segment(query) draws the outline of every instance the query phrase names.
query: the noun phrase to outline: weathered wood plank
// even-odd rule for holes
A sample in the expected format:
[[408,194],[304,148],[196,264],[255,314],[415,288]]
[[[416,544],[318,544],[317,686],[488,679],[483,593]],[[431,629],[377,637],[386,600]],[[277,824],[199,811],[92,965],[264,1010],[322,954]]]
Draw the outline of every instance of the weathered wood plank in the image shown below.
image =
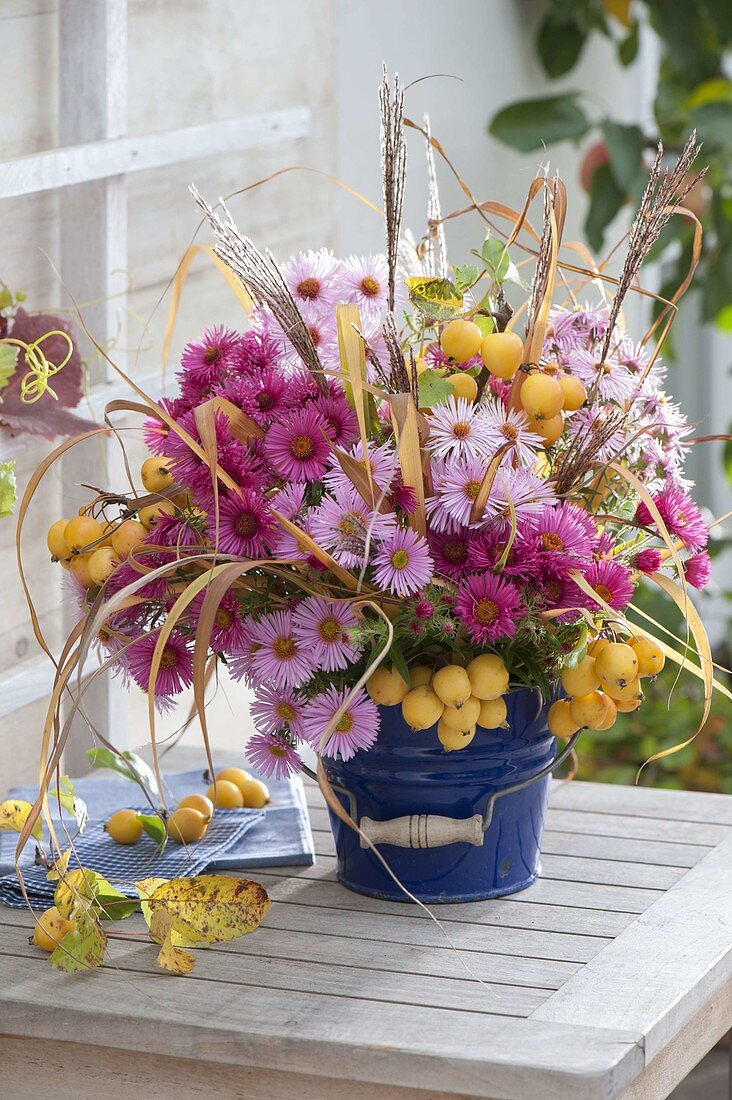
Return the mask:
[[567,782],[555,781],[552,785],[550,801],[553,808],[616,814],[631,814],[636,817],[664,818],[669,821],[687,821],[732,826],[732,796],[721,794],[583,782]]
[[618,860],[651,865],[689,868],[693,866],[711,850],[712,845],[702,845],[615,837],[610,845],[607,838],[581,832],[569,833],[546,829],[542,839],[542,853],[569,856],[581,856],[612,861]]
[[0,1062],[3,1074],[3,1089],[17,1100],[31,1100],[47,1094],[57,1100],[80,1100],[80,1082],[103,1081],[118,1100],[154,1096],[154,1100],[199,1100],[203,1097],[214,1097],[218,1100],[241,1100],[243,1095],[271,1100],[336,1100],[342,1089],[346,1089],[349,1100],[471,1100],[472,1095],[419,1090],[407,1087],[376,1085],[351,1080],[346,1084],[333,1078],[226,1064],[200,1059],[178,1058],[124,1051],[81,1043],[17,1038],[0,1035]]
[[209,1059],[214,1051],[217,1062],[383,1084],[467,1094],[476,1097],[512,1097],[521,1100],[607,1100],[635,1077],[644,1063],[636,1034],[556,1025],[482,1014],[384,1003],[375,1012],[373,1002],[352,998],[268,990],[246,999],[233,996],[230,983],[203,982],[192,975],[181,981],[162,974],[137,974],[129,982],[122,973],[104,973],[85,983],[83,997],[79,995],[79,975],[49,974],[48,965],[28,966],[28,959],[5,956],[0,1002],[4,1034],[59,1040],[80,1039],[87,1044],[108,1047],[113,1035],[115,1048],[180,1058]]
[[[440,978],[411,973],[407,970],[389,971],[331,962],[316,963],[311,960],[299,960],[297,966],[277,957],[250,956],[246,958],[222,946],[208,950],[196,972],[197,981],[208,983],[222,983],[238,988],[242,1002],[260,994],[254,991],[272,990],[319,994],[348,998],[356,995],[359,1000],[410,1006],[421,1006],[515,1017],[526,1017],[551,994],[550,990],[530,987],[486,986],[472,978],[463,969],[463,976]],[[153,945],[125,941],[111,941],[106,969],[149,974],[154,958]],[[47,958],[23,941],[23,936],[5,926],[0,929],[0,958],[25,958],[31,967],[48,966]],[[139,926],[139,935],[145,936],[145,927]]]
[[[380,970],[417,973],[435,977],[457,977],[468,976],[459,954],[445,941],[440,945],[415,945],[311,931],[273,928],[265,926],[259,928],[255,934],[230,943],[225,949],[235,955],[273,957],[298,962],[302,960],[350,965]],[[488,952],[472,952],[468,963],[476,978],[493,984],[524,986],[554,990],[574,974],[581,964],[550,960],[538,960],[506,956]],[[32,929],[32,919],[25,911],[0,909],[1,924],[12,930],[11,943],[15,946],[23,944]],[[205,961],[202,957],[199,970],[205,974]]]
[[647,1061],[656,1056],[732,975],[732,836],[702,859],[642,915],[581,970],[536,1013],[536,1018],[568,1023],[579,1018],[586,1024],[635,1028],[645,1035]]

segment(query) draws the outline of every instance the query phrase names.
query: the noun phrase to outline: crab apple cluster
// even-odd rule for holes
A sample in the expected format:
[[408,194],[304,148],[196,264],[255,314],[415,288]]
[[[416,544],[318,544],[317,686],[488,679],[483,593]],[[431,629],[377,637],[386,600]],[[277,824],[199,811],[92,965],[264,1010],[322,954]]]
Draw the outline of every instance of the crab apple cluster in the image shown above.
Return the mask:
[[613,726],[619,713],[626,713],[638,709],[643,699],[641,679],[646,677],[653,678],[664,668],[665,653],[656,641],[644,635],[632,636],[627,642],[614,640],[598,635],[589,644],[586,654],[575,666],[563,668],[561,684],[567,697],[554,702],[548,711],[548,725],[551,733],[566,740],[581,729],[606,730]]
[[[195,792],[184,796],[173,811],[166,817],[166,828],[169,839],[181,844],[197,843],[205,836],[216,809],[263,808],[270,800],[270,794],[266,785],[243,769],[234,766],[219,770],[205,794]],[[113,841],[121,845],[134,845],[141,839],[144,826],[144,815],[136,810],[127,808],[116,811],[105,824],[104,829]]]
[[382,706],[401,706],[403,720],[415,731],[425,731],[436,727],[436,735],[446,752],[462,749],[471,743],[479,726],[487,730],[506,728],[507,709],[504,696],[509,686],[509,675],[503,659],[496,654],[487,652],[478,655],[464,667],[453,663],[434,670],[424,663],[409,668],[409,684],[404,680],[398,670],[381,665],[369,678],[366,688],[373,701]]
[[71,519],[59,519],[52,524],[47,533],[47,546],[53,560],[70,570],[85,589],[103,585],[122,562],[143,543],[163,515],[172,516],[176,513],[176,501],[182,503],[181,495],[171,500],[166,494],[174,484],[172,462],[163,456],[150,456],[143,462],[140,472],[141,482],[149,494],[160,498],[136,509],[133,502],[124,515],[111,521],[101,514],[99,519],[92,514],[92,504],[80,509],[79,514]]

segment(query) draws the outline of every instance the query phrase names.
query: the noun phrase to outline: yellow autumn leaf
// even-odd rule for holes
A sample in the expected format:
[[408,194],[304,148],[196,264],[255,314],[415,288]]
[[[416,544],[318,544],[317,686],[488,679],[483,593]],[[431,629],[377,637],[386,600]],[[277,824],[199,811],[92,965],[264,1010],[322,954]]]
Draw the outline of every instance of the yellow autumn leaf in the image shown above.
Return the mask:
[[[8,799],[0,803],[0,831],[14,831],[21,832],[24,827],[29,815],[33,808],[32,804],[26,801],[17,799]],[[40,840],[42,836],[42,825],[40,818],[33,825],[32,836],[36,839]]]
[[173,915],[165,909],[158,909],[152,916],[150,924],[150,936],[153,941],[160,944],[160,950],[157,956],[156,961],[159,966],[175,974],[183,974],[190,973],[196,963],[192,953],[174,944],[173,939]]
[[150,890],[150,879],[135,884],[144,900],[143,915],[151,928],[157,912],[163,910],[171,915],[171,943],[190,945],[228,941],[253,931],[262,921],[271,903],[264,887],[254,881],[219,875],[203,875],[195,877],[174,879]]
[[54,902],[62,917],[69,918],[75,911],[86,908],[85,903],[90,903],[95,896],[101,876],[89,868],[78,868],[69,872],[64,870],[55,889],[54,896]]
[[70,848],[61,853],[58,857],[50,866],[46,875],[47,881],[58,881],[66,875],[69,861],[72,853]]

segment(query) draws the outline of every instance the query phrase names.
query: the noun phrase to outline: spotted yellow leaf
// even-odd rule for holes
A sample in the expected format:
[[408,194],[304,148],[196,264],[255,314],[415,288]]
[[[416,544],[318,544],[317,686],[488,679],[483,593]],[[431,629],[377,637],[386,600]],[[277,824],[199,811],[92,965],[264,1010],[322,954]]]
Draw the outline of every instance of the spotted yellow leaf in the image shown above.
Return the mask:
[[173,918],[171,913],[163,909],[158,909],[152,916],[150,926],[150,936],[153,941],[160,944],[160,950],[157,956],[156,961],[159,966],[175,974],[183,974],[190,973],[196,963],[193,954],[174,943]]
[[66,934],[59,945],[50,956],[51,965],[55,968],[69,973],[86,970],[102,965],[106,951],[107,937],[100,924],[88,913],[84,913],[79,916],[74,929]]
[[260,924],[271,903],[264,886],[250,880],[218,875],[203,875],[195,877],[174,879],[150,889],[150,879],[136,884],[140,896],[144,899],[143,914],[151,930],[157,911],[162,910],[171,915],[171,941],[177,945],[183,944],[191,946],[197,944],[223,942],[251,932]]
[[[0,803],[0,830],[21,832],[33,808],[31,803],[17,799],[8,799]],[[40,818],[35,823],[32,830],[32,837],[40,840],[42,835],[42,824]]]
[[406,277],[410,303],[417,309],[431,318],[438,320],[446,320],[455,316],[461,312],[463,305],[463,295],[451,280],[437,277],[419,277]]

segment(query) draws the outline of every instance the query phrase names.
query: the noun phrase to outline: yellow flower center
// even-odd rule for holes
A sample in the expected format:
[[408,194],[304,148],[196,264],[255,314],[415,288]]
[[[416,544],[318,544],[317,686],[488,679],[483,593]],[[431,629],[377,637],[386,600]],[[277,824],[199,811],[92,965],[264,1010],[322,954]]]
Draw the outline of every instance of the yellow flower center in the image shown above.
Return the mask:
[[458,440],[468,438],[471,433],[471,427],[469,423],[457,421],[453,426],[452,433],[454,438]]
[[160,668],[168,670],[176,667],[178,660],[176,652],[171,647],[164,647],[160,663]]
[[311,457],[314,452],[315,447],[314,442],[310,436],[304,435],[293,438],[290,444],[290,451],[293,457],[300,459],[306,459]]
[[549,533],[547,532],[542,534],[541,541],[543,549],[550,551],[561,551],[565,550],[565,544],[561,537],[555,533]]
[[336,640],[340,636],[341,632],[340,624],[336,618],[329,617],[322,620],[318,625],[318,632],[323,641],[330,643]]
[[465,484],[464,491],[465,495],[469,500],[473,501],[477,498],[480,488],[481,483],[477,481],[470,481]]
[[507,422],[502,423],[499,430],[506,439],[510,441],[514,441],[518,438],[519,432],[517,426],[506,421]]
[[497,618],[499,611],[498,605],[492,600],[485,598],[477,602],[474,612],[476,618],[479,622],[487,625],[491,623]]
[[204,361],[207,365],[211,365],[217,362],[220,356],[220,349],[214,346],[210,346],[205,349],[203,357]]
[[215,616],[215,624],[222,629],[227,629],[234,623],[234,615],[231,610],[220,606]]
[[612,598],[613,594],[607,586],[601,583],[594,586],[594,590],[600,598],[606,602],[609,602]]
[[350,712],[346,711],[340,719],[335,728],[335,733],[340,734],[346,734],[351,732],[355,724]]
[[284,758],[288,752],[285,747],[277,743],[269,743],[267,747],[270,754],[276,757]]
[[292,638],[285,636],[281,636],[276,639],[273,645],[273,651],[276,656],[281,659],[290,659],[296,654],[296,647]]
[[406,568],[409,562],[409,556],[404,549],[398,549],[392,554],[390,560],[393,567],[398,570],[402,570]]
[[280,702],[275,706],[275,714],[286,722],[290,722],[294,720],[296,716],[295,710],[290,703]]
[[378,295],[380,289],[380,285],[377,280],[370,276],[365,276],[362,280],[360,285],[362,291],[366,296],[371,297]]

